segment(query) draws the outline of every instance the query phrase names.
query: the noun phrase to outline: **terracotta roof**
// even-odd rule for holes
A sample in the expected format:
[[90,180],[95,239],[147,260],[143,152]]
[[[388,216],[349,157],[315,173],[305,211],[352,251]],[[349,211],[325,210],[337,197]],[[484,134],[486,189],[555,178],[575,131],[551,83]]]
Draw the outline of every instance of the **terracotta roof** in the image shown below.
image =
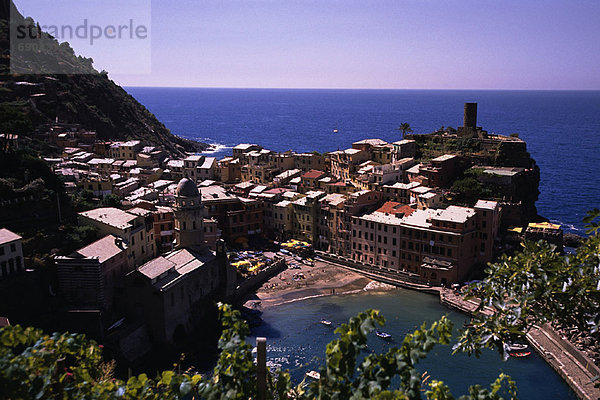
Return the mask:
[[378,212],[392,214],[397,214],[401,213],[407,216],[413,213],[416,210],[408,206],[398,202],[388,201],[381,206],[377,211]]
[[290,190],[291,189],[283,188],[274,188],[266,191],[263,193],[273,194],[277,194],[284,193]]
[[316,179],[321,177],[326,174],[325,173],[325,172],[312,169],[314,170],[311,170],[302,175],[302,178],[312,179]]

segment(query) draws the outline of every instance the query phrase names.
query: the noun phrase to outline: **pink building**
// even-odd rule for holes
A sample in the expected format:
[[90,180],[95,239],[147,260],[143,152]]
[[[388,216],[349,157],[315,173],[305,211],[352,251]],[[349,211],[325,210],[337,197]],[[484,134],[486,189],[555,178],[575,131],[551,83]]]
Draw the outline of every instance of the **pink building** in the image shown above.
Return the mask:
[[477,208],[471,208],[452,206],[442,210],[414,210],[387,203],[376,212],[352,218],[352,260],[377,265],[390,269],[418,275],[421,281],[433,284],[448,284],[464,281],[475,264],[490,261],[493,248],[493,243],[497,230],[498,213],[496,205],[484,202]]

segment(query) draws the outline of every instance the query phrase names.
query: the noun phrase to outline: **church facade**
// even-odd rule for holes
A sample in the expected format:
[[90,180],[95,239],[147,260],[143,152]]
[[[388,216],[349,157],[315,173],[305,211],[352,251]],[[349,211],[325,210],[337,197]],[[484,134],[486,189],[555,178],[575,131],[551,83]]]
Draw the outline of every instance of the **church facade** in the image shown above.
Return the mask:
[[175,247],[173,251],[147,262],[127,275],[128,314],[131,319],[145,322],[148,326],[151,339],[154,343],[176,344],[185,340],[189,334],[199,327],[217,299],[224,300],[233,294],[236,282],[236,274],[228,264],[224,244],[218,243],[216,252],[210,250],[205,246],[203,223],[204,216],[200,193],[195,183],[187,178],[182,178],[176,190],[174,212],[175,218],[174,225]]

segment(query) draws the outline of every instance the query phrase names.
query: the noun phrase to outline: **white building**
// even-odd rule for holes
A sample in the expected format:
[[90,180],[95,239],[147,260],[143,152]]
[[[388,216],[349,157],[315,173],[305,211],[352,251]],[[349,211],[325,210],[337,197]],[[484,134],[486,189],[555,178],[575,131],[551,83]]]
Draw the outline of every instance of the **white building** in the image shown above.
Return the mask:
[[22,237],[3,227],[0,231],[0,280],[12,274],[20,272],[24,270],[22,243]]

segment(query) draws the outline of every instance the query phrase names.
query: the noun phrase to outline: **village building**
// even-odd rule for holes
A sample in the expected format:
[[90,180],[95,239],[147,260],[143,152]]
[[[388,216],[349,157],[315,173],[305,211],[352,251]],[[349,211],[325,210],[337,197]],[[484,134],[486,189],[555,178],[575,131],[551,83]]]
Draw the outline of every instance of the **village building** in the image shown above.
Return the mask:
[[383,185],[382,190],[383,196],[385,200],[395,201],[404,204],[410,204],[414,201],[411,197],[411,190],[421,185],[417,182],[405,183],[401,183],[399,182],[392,185]]
[[124,277],[131,269],[128,260],[127,245],[122,238],[109,234],[91,244],[80,249],[68,256],[59,256],[55,257],[59,287],[61,293],[72,306],[104,310],[109,310],[113,306],[115,289],[124,287]]
[[356,172],[360,164],[371,159],[368,151],[352,148],[341,151],[338,151],[330,153],[330,166],[331,174],[340,180],[351,179]]
[[294,238],[308,242],[312,244],[316,243],[318,228],[319,199],[327,195],[321,191],[307,191],[305,196],[291,202],[294,211],[293,230],[293,234]]
[[0,279],[4,279],[12,275],[23,272],[25,268],[24,265],[22,245],[22,237],[11,231],[3,227],[0,231]]
[[192,332],[200,328],[207,314],[211,309],[215,297],[227,297],[234,292],[236,279],[235,272],[228,267],[224,248],[219,248],[217,253],[210,251],[205,244],[203,208],[200,192],[194,182],[184,178],[179,182],[175,195],[175,250],[167,254],[149,261],[127,275],[128,313],[131,319],[145,322],[148,326],[153,342],[170,345],[184,342]]
[[259,151],[263,149],[263,147],[256,144],[246,144],[242,143],[235,146],[232,150],[233,158],[236,159],[240,159],[241,162],[245,163],[249,162],[246,154],[252,151]]
[[128,256],[128,264],[133,267],[149,260],[155,256],[156,250],[154,235],[154,219],[151,213],[147,210],[136,208],[126,211],[111,207],[99,208],[79,213],[78,218],[81,225],[91,225],[98,228],[100,235],[106,235],[111,234],[124,240],[127,246]]
[[427,178],[428,185],[440,188],[446,188],[450,186],[459,172],[459,157],[451,154],[445,154],[431,160],[430,163],[423,165],[419,167],[419,173]]
[[346,195],[337,193],[330,193],[319,200],[320,206],[318,217],[319,217],[318,234],[316,247],[321,250],[326,251],[330,251],[337,248],[336,244],[331,242],[337,240],[338,234],[338,228],[342,222],[342,218],[344,213],[344,207],[347,197]]
[[318,190],[321,189],[321,185],[320,180],[328,175],[325,172],[317,170],[310,170],[301,175],[301,191],[306,192],[314,190]]
[[218,161],[215,170],[215,177],[214,179],[224,183],[231,183],[236,182],[241,180],[241,166],[239,160],[232,157],[226,157]]
[[137,140],[131,140],[124,142],[113,142],[110,146],[110,157],[115,159],[122,160],[136,160],[137,154],[142,150],[142,146],[141,141]]
[[[454,206],[438,210],[433,209],[415,210],[409,207],[399,207],[399,205],[386,205],[376,212],[354,217],[352,223],[352,259],[364,263],[380,265],[387,268],[417,275],[422,282],[447,285],[451,283],[462,282],[477,263],[483,263],[488,259],[487,248],[492,248],[495,237],[498,215],[497,206],[490,203],[481,203],[478,209]],[[396,208],[398,212],[389,212]],[[482,228],[484,220],[486,228]]]
[[302,171],[306,171],[314,169],[319,170],[324,170],[327,166],[326,159],[323,155],[319,154],[311,153],[302,153],[298,154],[294,154],[294,164],[293,168],[297,169],[301,169]]
[[283,241],[291,238],[293,232],[294,210],[291,201],[287,200],[283,200],[272,205],[272,217],[270,221],[265,217],[266,224],[268,220],[268,227],[271,234],[276,240]]
[[178,181],[184,177],[184,167],[185,163],[184,160],[179,160],[173,159],[171,160],[166,160],[166,167],[165,174],[173,180]]
[[400,160],[406,158],[411,158],[415,157],[417,148],[415,140],[407,139],[402,140],[398,141],[392,143],[393,147],[392,159],[393,161]]
[[352,228],[352,217],[356,215],[374,210],[380,206],[383,198],[382,193],[378,191],[366,190],[361,190],[348,195],[344,205],[343,213],[338,216],[337,230],[332,237],[330,243],[332,252],[341,256],[350,257],[351,252]]

